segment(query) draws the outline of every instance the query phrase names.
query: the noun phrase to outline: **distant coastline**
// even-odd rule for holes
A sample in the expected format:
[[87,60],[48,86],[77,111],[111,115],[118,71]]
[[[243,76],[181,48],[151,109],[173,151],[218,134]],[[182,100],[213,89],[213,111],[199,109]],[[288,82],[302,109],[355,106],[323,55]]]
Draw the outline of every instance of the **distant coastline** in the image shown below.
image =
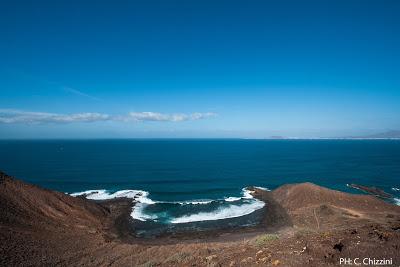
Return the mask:
[[312,137],[308,138],[300,137],[288,137],[276,138],[272,138],[266,137],[268,138],[258,138],[260,139],[254,138],[243,138],[241,139],[252,140],[299,140],[299,141],[304,140],[400,140],[400,137],[385,138],[385,137],[378,138],[377,136],[376,138],[370,137]]

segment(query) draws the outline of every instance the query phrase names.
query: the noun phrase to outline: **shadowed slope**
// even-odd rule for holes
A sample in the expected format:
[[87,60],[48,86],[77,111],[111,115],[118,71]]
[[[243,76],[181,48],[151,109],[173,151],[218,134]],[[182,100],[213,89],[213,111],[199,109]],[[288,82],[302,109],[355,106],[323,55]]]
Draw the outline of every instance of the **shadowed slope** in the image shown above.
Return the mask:
[[[90,243],[96,242],[107,222],[108,210],[97,204],[83,199],[71,197],[62,193],[43,189],[14,179],[4,173],[0,173],[0,252],[1,256],[0,265],[7,266],[20,264],[24,262],[35,265],[48,264],[55,264],[63,258],[72,258],[84,251],[86,246]],[[97,237],[90,240],[93,235]]]
[[0,199],[1,203],[0,218],[1,225],[11,225],[14,227],[30,225],[34,225],[38,227],[45,226],[47,230],[50,224],[56,228],[63,224],[69,226],[78,224],[84,226],[84,225],[99,226],[101,225],[99,218],[103,217],[108,213],[105,209],[95,203],[86,201],[85,199],[75,198],[62,193],[43,189],[36,186],[32,185],[16,180],[5,174],[0,172]]

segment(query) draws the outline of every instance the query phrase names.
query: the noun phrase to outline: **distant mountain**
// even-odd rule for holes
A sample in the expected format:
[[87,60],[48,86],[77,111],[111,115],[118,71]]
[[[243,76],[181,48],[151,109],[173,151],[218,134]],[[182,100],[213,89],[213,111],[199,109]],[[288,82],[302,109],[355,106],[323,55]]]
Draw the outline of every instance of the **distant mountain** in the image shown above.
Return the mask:
[[381,133],[371,135],[361,136],[349,137],[351,138],[368,139],[380,138],[385,139],[400,138],[400,130],[391,130],[393,131],[389,131]]

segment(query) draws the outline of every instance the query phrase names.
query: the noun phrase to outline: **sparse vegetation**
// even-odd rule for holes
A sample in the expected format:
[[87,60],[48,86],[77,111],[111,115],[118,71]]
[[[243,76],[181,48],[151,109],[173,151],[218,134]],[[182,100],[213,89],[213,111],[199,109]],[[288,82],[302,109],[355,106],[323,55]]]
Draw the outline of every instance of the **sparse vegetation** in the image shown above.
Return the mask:
[[191,259],[192,259],[192,257],[189,253],[185,252],[178,252],[168,257],[165,261],[165,263],[182,263]]
[[139,266],[141,267],[153,267],[157,266],[157,263],[152,261],[149,261],[141,265]]
[[217,267],[221,266],[219,263],[215,262],[209,262],[208,264],[207,262],[207,267]]
[[298,239],[306,237],[310,235],[315,234],[315,231],[310,230],[312,229],[305,228],[301,228],[297,230],[295,234],[295,237]]
[[254,241],[257,246],[263,246],[274,240],[280,239],[279,238],[279,236],[275,234],[265,234],[258,236]]

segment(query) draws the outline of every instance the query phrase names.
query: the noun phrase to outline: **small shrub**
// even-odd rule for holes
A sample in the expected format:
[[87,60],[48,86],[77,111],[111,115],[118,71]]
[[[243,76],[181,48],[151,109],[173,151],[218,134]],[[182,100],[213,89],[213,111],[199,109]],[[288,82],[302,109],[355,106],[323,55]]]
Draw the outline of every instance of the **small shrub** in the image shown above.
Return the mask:
[[316,233],[316,231],[308,228],[299,228],[295,233],[295,235],[294,233],[295,238],[300,239],[304,238],[308,236]]
[[190,258],[191,258],[190,254],[186,252],[179,252],[172,255],[165,260],[165,262],[174,263],[182,263]]
[[152,261],[149,261],[145,263],[140,265],[140,267],[152,267],[157,266],[157,263],[156,263]]
[[258,236],[255,240],[255,244],[258,246],[263,246],[274,240],[280,239],[279,238],[279,236],[275,234],[265,234]]

